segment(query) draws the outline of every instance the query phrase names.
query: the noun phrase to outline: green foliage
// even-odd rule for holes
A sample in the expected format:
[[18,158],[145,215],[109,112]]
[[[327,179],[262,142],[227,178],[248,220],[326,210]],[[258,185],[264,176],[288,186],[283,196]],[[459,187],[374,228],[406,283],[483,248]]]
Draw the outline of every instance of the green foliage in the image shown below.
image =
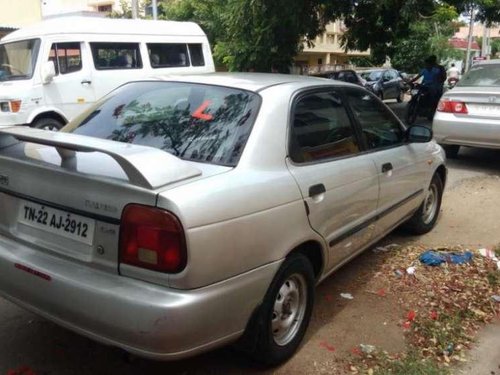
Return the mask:
[[388,361],[380,368],[375,371],[373,375],[387,375],[389,374],[396,375],[449,375],[450,371],[445,368],[441,368],[436,364],[429,360],[422,359],[415,353],[409,353],[411,354],[399,360]]

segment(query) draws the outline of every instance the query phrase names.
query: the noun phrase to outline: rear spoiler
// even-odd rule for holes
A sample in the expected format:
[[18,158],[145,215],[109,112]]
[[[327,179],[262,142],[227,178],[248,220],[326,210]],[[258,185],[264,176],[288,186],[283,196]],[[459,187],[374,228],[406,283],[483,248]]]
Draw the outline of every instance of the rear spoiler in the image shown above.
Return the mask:
[[201,175],[201,171],[177,157],[164,151],[155,148],[101,139],[87,136],[61,132],[55,132],[19,126],[0,128],[0,145],[9,143],[5,136],[10,136],[20,141],[33,143],[55,147],[62,159],[61,166],[69,165],[75,156],[75,152],[99,152],[109,155],[119,164],[127,176],[131,184],[144,188],[153,189],[189,178]]

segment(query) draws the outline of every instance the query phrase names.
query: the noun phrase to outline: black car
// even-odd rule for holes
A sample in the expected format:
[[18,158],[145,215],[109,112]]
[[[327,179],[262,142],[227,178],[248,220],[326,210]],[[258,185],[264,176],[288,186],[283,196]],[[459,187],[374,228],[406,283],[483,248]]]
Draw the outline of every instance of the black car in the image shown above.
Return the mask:
[[366,87],[368,88],[383,100],[388,99],[395,99],[399,102],[402,102],[404,98],[405,86],[404,88],[405,83],[398,71],[394,69],[375,69],[366,71],[360,73],[362,78],[367,81]]

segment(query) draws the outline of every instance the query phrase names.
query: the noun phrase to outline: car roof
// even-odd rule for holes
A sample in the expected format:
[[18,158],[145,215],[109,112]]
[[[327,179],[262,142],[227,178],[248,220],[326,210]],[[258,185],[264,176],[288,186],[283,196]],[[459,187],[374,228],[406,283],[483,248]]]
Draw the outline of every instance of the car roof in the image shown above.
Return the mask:
[[265,73],[206,73],[208,74],[182,75],[169,75],[150,78],[151,81],[158,80],[206,84],[230,87],[242,89],[249,91],[259,92],[269,87],[280,85],[295,84],[299,86],[315,86],[328,85],[343,86],[350,85],[343,82],[339,82],[324,78],[296,75]]
[[480,65],[487,65],[496,64],[500,64],[500,59],[493,59],[489,60],[484,60],[476,62],[473,65],[474,67]]

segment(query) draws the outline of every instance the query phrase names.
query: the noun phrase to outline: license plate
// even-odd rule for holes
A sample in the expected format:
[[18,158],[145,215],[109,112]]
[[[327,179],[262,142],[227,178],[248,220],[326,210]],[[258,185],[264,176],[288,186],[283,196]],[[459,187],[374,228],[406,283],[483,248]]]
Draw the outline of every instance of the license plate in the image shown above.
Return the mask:
[[36,228],[68,238],[72,239],[76,241],[91,245],[93,241],[95,226],[95,220],[54,208],[27,201],[21,201],[18,217],[18,222]]
[[468,110],[470,114],[481,115],[485,115],[487,116],[492,115],[496,115],[500,116],[500,107],[499,105],[479,104],[467,104]]

